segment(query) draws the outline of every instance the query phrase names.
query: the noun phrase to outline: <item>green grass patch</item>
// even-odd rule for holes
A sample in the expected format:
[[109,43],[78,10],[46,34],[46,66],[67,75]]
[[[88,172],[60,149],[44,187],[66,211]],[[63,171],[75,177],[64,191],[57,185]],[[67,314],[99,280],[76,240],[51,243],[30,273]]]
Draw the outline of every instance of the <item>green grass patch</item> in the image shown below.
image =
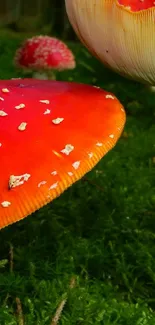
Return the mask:
[[[21,300],[24,325],[50,325],[56,310],[62,300],[68,298],[59,322],[60,325],[155,325],[155,175],[155,93],[150,93],[146,87],[135,82],[123,78],[108,70],[99,62],[88,53],[86,49],[79,44],[69,44],[76,56],[77,68],[73,71],[57,73],[57,79],[74,81],[96,85],[112,92],[118,97],[125,107],[127,112],[127,122],[124,133],[117,145],[87,176],[88,180],[83,179],[75,184],[56,200],[24,220],[5,229],[0,232],[0,325],[23,325],[19,309],[17,313],[17,297]],[[12,63],[15,51],[24,37],[20,35],[10,35],[6,31],[0,35],[0,79],[25,76],[22,71],[17,71]],[[73,276],[75,280],[75,285],[73,289],[69,289],[69,283]],[[13,254],[8,253],[13,245]]]

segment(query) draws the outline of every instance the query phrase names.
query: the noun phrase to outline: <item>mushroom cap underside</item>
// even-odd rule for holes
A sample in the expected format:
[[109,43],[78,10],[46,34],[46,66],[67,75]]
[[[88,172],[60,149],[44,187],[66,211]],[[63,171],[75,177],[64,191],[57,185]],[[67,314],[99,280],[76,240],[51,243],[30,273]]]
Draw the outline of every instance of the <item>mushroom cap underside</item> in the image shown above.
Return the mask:
[[138,6],[137,1],[127,0],[66,0],[66,8],[69,19],[78,37],[91,53],[107,66],[123,76],[148,84],[155,85],[155,35],[154,31],[155,11],[155,1],[151,7],[152,1],[150,0],[139,1],[139,6],[145,9],[138,10]]
[[98,162],[116,143],[121,134],[125,121],[125,112],[121,104],[114,95],[92,86],[73,83],[27,79],[15,80],[1,80],[0,83],[0,229],[23,218],[32,213],[57,197],[72,184],[93,168]]

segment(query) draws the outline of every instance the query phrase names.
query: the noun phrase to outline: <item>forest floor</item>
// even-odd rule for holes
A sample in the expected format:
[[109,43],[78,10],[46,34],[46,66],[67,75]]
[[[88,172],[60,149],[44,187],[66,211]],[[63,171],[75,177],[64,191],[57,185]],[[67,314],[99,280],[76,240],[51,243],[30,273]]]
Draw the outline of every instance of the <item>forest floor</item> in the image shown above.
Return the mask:
[[[107,69],[87,52],[85,48],[78,43],[74,44],[69,44],[76,56],[77,68],[73,71],[57,73],[57,80],[68,80],[97,85],[114,93],[124,105],[127,113],[127,122],[123,135],[114,149],[104,157],[96,167],[87,176],[87,181],[83,179],[75,184],[57,199],[28,218],[0,231],[0,325],[54,325],[52,318],[61,302],[68,297],[58,324],[63,325],[155,325],[155,172],[155,93],[151,93],[144,85],[125,79]],[[15,51],[20,44],[22,37],[6,33],[0,34],[0,79],[8,79],[14,77],[23,77],[23,73],[15,68],[12,63]]]

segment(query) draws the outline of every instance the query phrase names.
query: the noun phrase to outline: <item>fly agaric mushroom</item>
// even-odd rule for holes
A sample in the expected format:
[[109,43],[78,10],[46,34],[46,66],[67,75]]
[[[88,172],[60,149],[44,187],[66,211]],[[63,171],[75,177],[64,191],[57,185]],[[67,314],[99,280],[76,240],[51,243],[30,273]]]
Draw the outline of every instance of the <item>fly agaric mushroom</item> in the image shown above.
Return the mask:
[[120,74],[151,85],[155,85],[155,34],[154,30],[155,12],[155,2],[152,0],[65,0],[68,16],[75,31],[81,40],[93,54],[105,64]]
[[34,71],[33,77],[39,79],[55,79],[54,69],[60,71],[67,69],[74,69],[76,65],[74,56],[70,49],[61,41],[55,38],[47,36],[36,36],[26,40],[16,52],[15,55],[14,62],[17,67]]
[[28,79],[19,80],[0,80],[0,229],[23,218],[32,213],[57,197],[67,188],[93,168],[98,162],[116,143],[121,134],[125,121],[125,113],[123,108],[119,101],[113,95],[95,87],[91,86],[73,83]]

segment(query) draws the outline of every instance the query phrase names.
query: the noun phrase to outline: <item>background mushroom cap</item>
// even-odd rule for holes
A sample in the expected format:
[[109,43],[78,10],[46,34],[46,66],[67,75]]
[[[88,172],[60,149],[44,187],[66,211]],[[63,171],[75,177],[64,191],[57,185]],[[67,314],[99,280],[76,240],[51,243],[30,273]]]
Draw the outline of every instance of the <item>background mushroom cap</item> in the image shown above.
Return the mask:
[[34,69],[35,70],[41,70],[46,69],[44,70],[52,69],[61,70],[70,69],[74,69],[76,64],[74,56],[71,50],[67,46],[66,44],[56,38],[48,36],[35,36],[24,41],[20,48],[16,51],[15,55],[14,62],[17,67]]
[[125,113],[123,108],[119,101],[111,94],[91,86],[73,83],[35,80],[31,79],[19,80],[0,80],[0,198],[0,229],[25,217],[54,199],[58,196],[73,183],[79,179],[93,167],[116,143],[122,131],[125,121]]
[[154,25],[155,17],[155,2],[150,9],[151,1],[149,0],[139,1],[139,7],[140,5],[142,10],[144,7],[148,9],[138,11],[137,1],[127,0],[65,0],[68,16],[73,27],[78,36],[91,52],[106,65],[121,74],[130,78],[146,83],[154,85],[155,83],[155,38]]

